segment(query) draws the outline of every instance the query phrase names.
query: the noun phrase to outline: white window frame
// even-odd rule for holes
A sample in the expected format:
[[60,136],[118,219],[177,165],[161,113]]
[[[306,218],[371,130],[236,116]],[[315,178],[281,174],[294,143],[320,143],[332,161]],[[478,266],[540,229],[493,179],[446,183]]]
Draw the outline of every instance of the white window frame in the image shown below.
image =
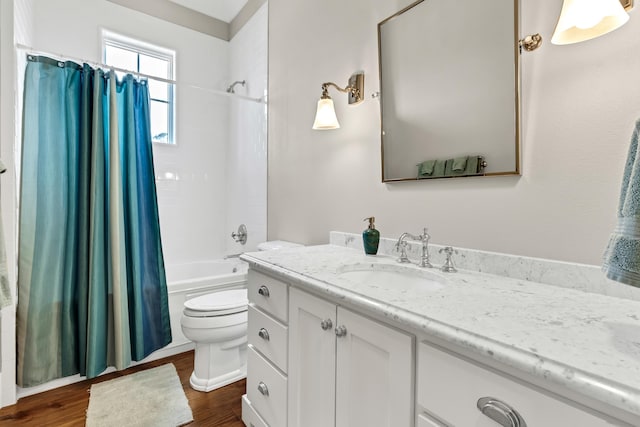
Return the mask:
[[[102,29],[102,33],[101,42],[103,62],[107,65],[115,65],[106,63],[106,50],[107,46],[111,46],[135,52],[138,56],[138,62],[137,69],[130,71],[139,72],[140,55],[143,55],[160,59],[165,60],[169,63],[168,78],[166,79],[175,81],[175,62],[176,54],[173,50],[155,45],[107,30]],[[168,123],[167,136],[167,140],[153,140],[154,143],[166,145],[176,145],[175,119],[176,103],[175,88],[175,84],[168,84],[168,90],[167,101],[159,99],[151,98],[152,101],[166,103],[169,105],[167,123]]]

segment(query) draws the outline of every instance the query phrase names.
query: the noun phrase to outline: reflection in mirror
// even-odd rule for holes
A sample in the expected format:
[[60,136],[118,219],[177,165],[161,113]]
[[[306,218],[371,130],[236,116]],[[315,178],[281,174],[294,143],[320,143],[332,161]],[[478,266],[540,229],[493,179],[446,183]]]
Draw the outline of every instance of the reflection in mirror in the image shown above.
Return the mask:
[[393,181],[481,175],[498,175],[519,174],[519,128],[517,0],[420,0],[378,24],[382,123],[382,169],[384,182]]

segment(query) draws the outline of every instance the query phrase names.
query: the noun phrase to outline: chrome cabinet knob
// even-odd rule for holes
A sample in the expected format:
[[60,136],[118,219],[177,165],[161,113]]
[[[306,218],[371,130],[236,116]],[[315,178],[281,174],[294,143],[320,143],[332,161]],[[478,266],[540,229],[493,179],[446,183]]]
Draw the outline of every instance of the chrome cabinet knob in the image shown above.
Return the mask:
[[258,333],[258,336],[267,341],[271,340],[268,332],[265,328],[261,328]]
[[486,416],[504,427],[526,427],[526,424],[518,412],[506,403],[491,397],[482,397],[477,402],[477,408]]
[[324,331],[331,329],[333,325],[331,319],[325,319],[321,321],[321,326],[322,330],[326,330]]
[[347,328],[343,325],[336,327],[335,329],[335,333],[337,337],[342,337],[346,335],[347,333]]
[[260,286],[258,290],[258,294],[264,296],[264,297],[268,297],[270,296],[270,292],[268,288],[267,287],[263,285],[264,286]]
[[269,391],[267,385],[263,382],[261,381],[258,385],[258,390],[262,395],[267,396],[269,395]]

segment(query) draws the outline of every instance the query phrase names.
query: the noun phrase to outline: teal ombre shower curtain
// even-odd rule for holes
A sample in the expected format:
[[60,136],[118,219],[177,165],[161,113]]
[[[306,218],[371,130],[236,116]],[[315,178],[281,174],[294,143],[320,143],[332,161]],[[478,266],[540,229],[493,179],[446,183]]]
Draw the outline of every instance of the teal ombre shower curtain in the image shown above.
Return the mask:
[[115,74],[70,62],[61,62],[45,57],[29,55],[25,74],[20,202],[17,331],[17,369],[18,385],[26,387],[78,373],[93,378],[110,366],[121,369],[171,342],[167,292],[161,244],[150,131],[148,86],[129,75],[117,82]]

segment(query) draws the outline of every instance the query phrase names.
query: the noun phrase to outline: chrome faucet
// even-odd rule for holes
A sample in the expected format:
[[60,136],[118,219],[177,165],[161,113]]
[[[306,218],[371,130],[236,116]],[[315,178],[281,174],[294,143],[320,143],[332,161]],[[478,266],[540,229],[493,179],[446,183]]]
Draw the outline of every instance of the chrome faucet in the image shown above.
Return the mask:
[[397,251],[400,251],[400,256],[397,261],[400,263],[409,263],[410,261],[406,252],[407,243],[406,239],[408,238],[413,240],[422,242],[422,252],[419,266],[425,268],[431,268],[433,267],[429,259],[429,253],[428,244],[431,236],[427,232],[427,228],[423,228],[423,233],[417,236],[404,232],[399,238],[395,246]]
[[419,265],[426,268],[431,268],[433,267],[429,259],[429,250],[428,246],[431,236],[427,232],[427,228],[425,227],[422,234],[420,235],[420,239],[422,243],[422,249],[421,262]]

